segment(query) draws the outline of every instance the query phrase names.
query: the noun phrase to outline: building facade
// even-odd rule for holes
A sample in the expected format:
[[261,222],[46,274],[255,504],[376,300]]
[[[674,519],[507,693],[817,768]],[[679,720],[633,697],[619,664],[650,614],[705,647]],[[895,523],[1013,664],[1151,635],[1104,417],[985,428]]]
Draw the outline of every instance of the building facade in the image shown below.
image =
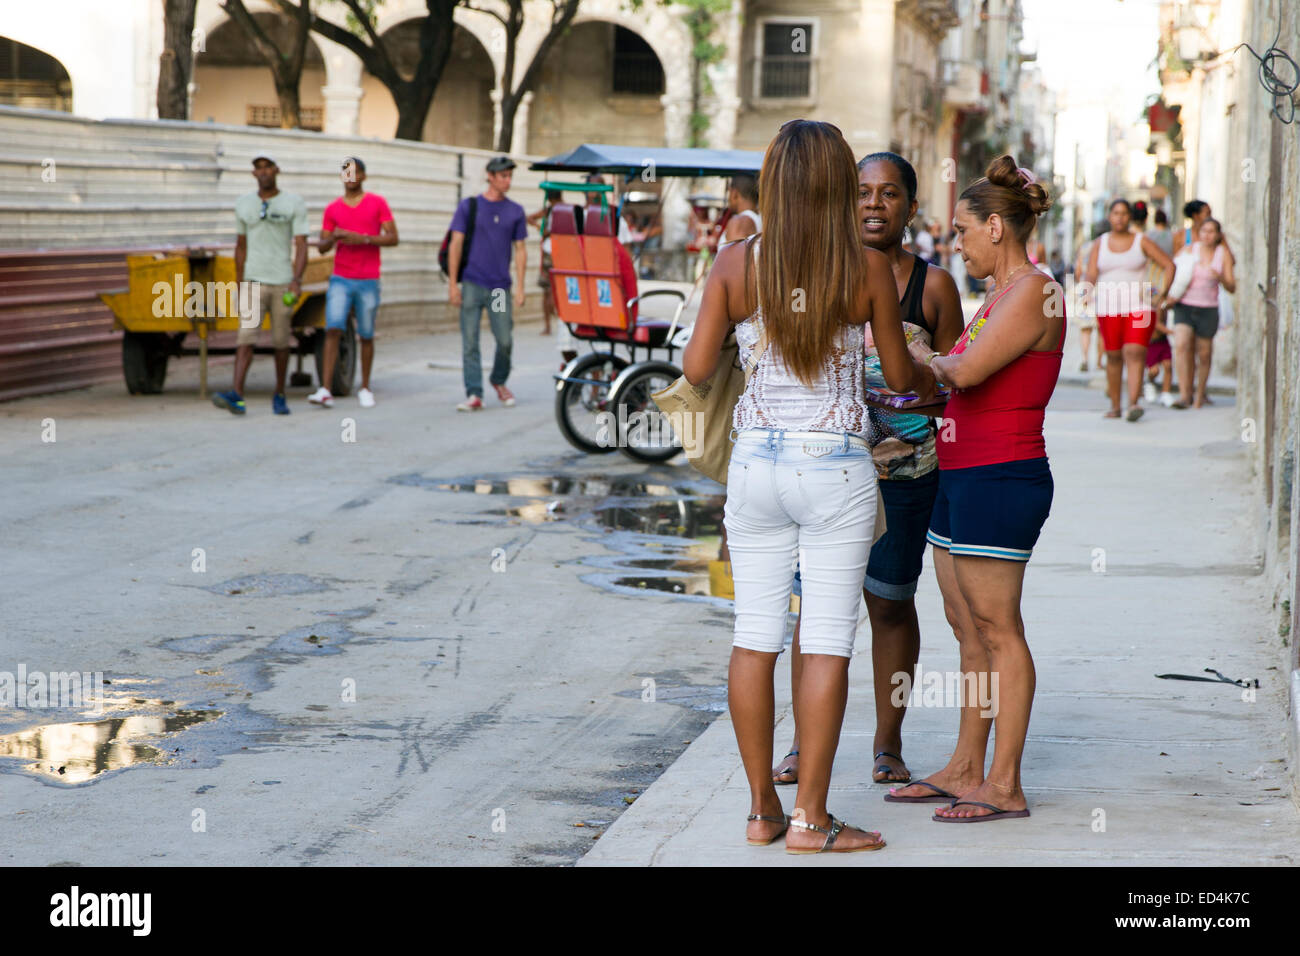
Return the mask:
[[[1159,176],[1170,185],[1179,227],[1183,201],[1194,198],[1209,202],[1235,254],[1237,287],[1234,325],[1216,337],[1232,339],[1242,442],[1253,466],[1259,550],[1278,623],[1277,635],[1266,635],[1289,658],[1293,774],[1300,774],[1300,579],[1296,569],[1300,536],[1300,487],[1295,480],[1296,447],[1300,424],[1300,274],[1294,266],[1300,255],[1300,155],[1293,122],[1295,99],[1264,87],[1258,60],[1238,44],[1247,43],[1262,54],[1273,44],[1293,55],[1300,44],[1300,6],[1277,0],[1167,0],[1162,4],[1159,54],[1162,120],[1150,144],[1160,163]],[[1283,62],[1274,66],[1283,81],[1295,79]]]

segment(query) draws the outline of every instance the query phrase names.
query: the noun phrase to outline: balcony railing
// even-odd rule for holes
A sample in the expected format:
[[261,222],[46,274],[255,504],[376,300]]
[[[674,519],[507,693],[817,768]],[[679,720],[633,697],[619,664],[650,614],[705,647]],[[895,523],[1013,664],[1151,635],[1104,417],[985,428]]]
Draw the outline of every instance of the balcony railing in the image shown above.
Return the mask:
[[[281,112],[279,106],[264,106],[248,105],[246,109],[246,125],[253,126],[275,128],[281,128]],[[323,107],[299,107],[300,129],[319,132],[323,130]]]

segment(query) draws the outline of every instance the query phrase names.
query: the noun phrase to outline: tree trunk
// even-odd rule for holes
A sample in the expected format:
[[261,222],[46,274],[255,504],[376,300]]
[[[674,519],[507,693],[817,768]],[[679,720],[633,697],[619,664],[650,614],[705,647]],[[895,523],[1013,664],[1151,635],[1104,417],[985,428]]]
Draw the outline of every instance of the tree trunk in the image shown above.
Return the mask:
[[280,9],[280,15],[289,20],[293,27],[289,49],[283,52],[258,24],[243,5],[243,0],[223,0],[221,7],[241,29],[253,47],[265,61],[272,74],[280,109],[281,128],[300,128],[300,101],[299,88],[312,17],[309,0],[302,0],[301,4]]
[[404,83],[400,88],[390,90],[398,111],[398,122],[394,136],[398,139],[418,141],[422,140],[424,126],[432,100],[432,88],[425,92],[419,89],[412,83]]
[[300,111],[300,101],[298,77],[282,76],[280,70],[273,71],[280,112],[280,126],[284,129],[294,129],[301,128]]
[[191,77],[193,60],[192,43],[197,0],[163,0],[164,16],[164,43],[160,63],[156,100],[159,119],[176,119],[185,120],[189,118],[188,89]]
[[[394,136],[399,139],[420,140],[433,96],[450,56],[452,36],[455,27],[453,12],[461,0],[424,0],[428,15],[419,19],[419,56],[413,79],[402,79],[361,0],[339,0],[348,6],[367,35],[364,39],[321,17],[312,14],[310,21],[312,30],[352,51],[363,63],[367,71],[388,89],[398,110],[398,123]],[[289,0],[273,0],[281,10],[296,15],[302,10]]]
[[517,92],[504,95],[501,101],[501,127],[496,148],[498,152],[508,154],[512,148],[514,123],[518,107],[522,99],[522,94]]

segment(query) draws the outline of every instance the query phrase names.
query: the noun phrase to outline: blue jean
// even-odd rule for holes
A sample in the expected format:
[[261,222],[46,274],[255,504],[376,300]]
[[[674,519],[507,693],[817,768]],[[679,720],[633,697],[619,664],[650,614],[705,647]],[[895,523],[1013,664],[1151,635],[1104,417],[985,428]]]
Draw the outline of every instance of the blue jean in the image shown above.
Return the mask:
[[353,279],[331,275],[326,294],[325,313],[327,329],[345,330],[349,311],[355,313],[357,336],[366,341],[373,339],[375,317],[380,299],[380,279]]
[[739,433],[729,467],[724,516],[735,588],[735,646],[772,654],[782,650],[796,561],[802,565],[803,590],[800,641],[802,653],[851,657],[862,590],[873,535],[878,489],[871,452],[860,439],[855,443],[843,434],[825,433],[814,438],[792,437],[785,432],[756,429]]
[[463,373],[466,395],[482,397],[483,393],[480,347],[481,312],[486,308],[490,328],[496,344],[495,355],[489,381],[494,386],[504,385],[510,373],[513,329],[511,292],[509,288],[492,289],[464,280],[461,284],[462,302],[460,309],[460,323],[462,338]]

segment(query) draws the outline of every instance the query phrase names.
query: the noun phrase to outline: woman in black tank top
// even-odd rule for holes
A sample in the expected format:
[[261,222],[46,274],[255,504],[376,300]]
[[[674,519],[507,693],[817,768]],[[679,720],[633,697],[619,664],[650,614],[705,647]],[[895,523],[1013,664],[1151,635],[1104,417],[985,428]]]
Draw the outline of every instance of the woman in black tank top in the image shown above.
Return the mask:
[[[880,492],[885,509],[887,532],[873,547],[863,588],[871,623],[876,715],[873,782],[904,784],[911,778],[901,757],[901,728],[906,708],[891,700],[899,686],[893,675],[914,673],[921,641],[913,596],[921,569],[929,518],[937,489],[937,462],[933,449],[933,428],[924,417],[872,409],[872,441]],[[961,302],[955,282],[946,271],[903,249],[904,230],[918,209],[916,173],[906,160],[892,153],[876,153],[859,162],[859,206],[864,244],[883,252],[890,261],[900,297],[901,318],[909,341],[916,339],[945,354],[954,345],[964,326]],[[797,727],[791,751],[773,770],[776,783],[797,783],[799,739]],[[797,687],[802,665],[797,626],[792,653],[792,687]]]

